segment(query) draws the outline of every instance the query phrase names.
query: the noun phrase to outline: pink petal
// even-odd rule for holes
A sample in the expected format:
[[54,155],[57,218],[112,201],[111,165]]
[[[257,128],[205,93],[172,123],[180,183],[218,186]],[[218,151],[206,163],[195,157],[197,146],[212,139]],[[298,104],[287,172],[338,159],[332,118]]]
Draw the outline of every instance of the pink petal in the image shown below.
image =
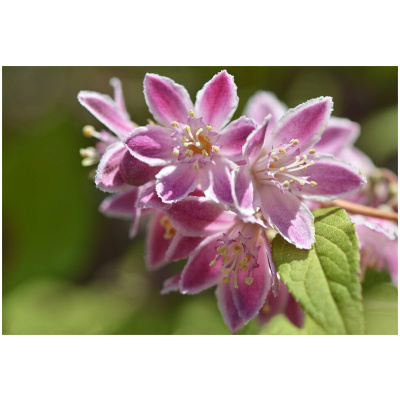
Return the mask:
[[248,137],[257,127],[256,123],[252,120],[243,116],[238,119],[230,123],[221,133],[220,138],[217,145],[222,147],[220,152],[221,156],[226,157],[235,162],[243,160],[243,156],[242,149]]
[[159,172],[162,167],[152,167],[145,163],[132,156],[128,150],[127,150],[122,158],[120,166],[120,172],[124,179],[129,185],[136,186],[141,186],[154,179],[155,179],[155,175]]
[[190,193],[196,189],[199,179],[199,175],[198,171],[194,169],[192,164],[186,163],[168,166],[162,169],[156,176],[157,181],[156,190],[159,197],[166,203],[172,203],[184,199]]
[[248,271],[240,271],[238,274],[238,288],[234,288],[234,280],[231,279],[230,284],[234,303],[241,318],[246,322],[255,317],[265,302],[269,289],[270,291],[272,280],[269,271],[269,263],[267,253],[262,241],[260,241],[261,247],[259,250],[257,261],[259,265],[257,268],[254,268],[252,273],[253,281],[251,285],[245,284],[245,279],[248,275]]
[[287,109],[286,105],[277,98],[274,93],[265,91],[258,91],[249,99],[244,111],[244,115],[255,120],[259,124],[263,124],[264,118],[271,114],[271,121],[269,125],[268,134],[270,133],[279,120],[285,113]]
[[264,217],[272,227],[273,227],[282,235],[284,239],[293,244],[298,248],[303,249],[311,249],[312,245],[315,241],[315,234],[313,222],[314,218],[308,207],[296,197],[289,192],[283,193],[276,187],[271,185],[261,187],[260,191],[261,209]]
[[90,91],[81,91],[78,95],[79,102],[86,108],[101,122],[113,132],[122,140],[127,137],[130,131],[134,128],[134,124],[127,118],[125,113],[121,111],[115,103],[109,96]]
[[[209,187],[203,187],[203,190],[206,196],[207,197],[215,201],[228,205],[233,205],[232,189],[233,191],[233,177],[232,173],[235,168],[237,168],[237,165],[227,159],[218,156],[214,158],[214,164],[210,164],[207,166],[208,170],[208,175]],[[204,183],[202,180],[202,184]]]
[[179,284],[181,277],[181,272],[179,272],[179,273],[175,275],[164,281],[163,286],[163,288],[161,292],[162,295],[169,293],[173,291],[179,291]]
[[158,269],[161,267],[167,262],[166,257],[166,253],[171,242],[173,238],[167,239],[165,238],[166,230],[161,224],[161,220],[165,215],[161,212],[155,212],[148,223],[148,227],[146,239],[146,255],[147,269],[152,270]]
[[187,91],[183,86],[176,83],[171,79],[154,74],[146,74],[144,82],[144,93],[146,101],[150,111],[156,120],[161,124],[169,127],[172,121],[186,122],[188,118],[188,112],[194,108]]
[[236,217],[234,213],[226,210],[218,204],[203,197],[194,197],[190,196],[183,200],[174,204],[168,209],[164,211],[170,218],[174,226],[175,227],[186,236],[206,236],[218,232],[224,231],[233,225]]
[[140,209],[136,207],[134,209],[134,214],[133,221],[132,221],[129,233],[129,238],[131,239],[135,238],[138,233],[140,220],[143,210]]
[[299,145],[295,146],[295,150],[300,149],[301,152],[307,149],[319,140],[327,125],[333,107],[333,103],[331,97],[322,97],[310,100],[294,108],[287,111],[274,128],[268,140],[268,148],[272,147],[276,148],[283,143],[287,143],[292,139],[297,139],[300,141]]
[[264,145],[268,126],[270,126],[270,122],[271,116],[267,116],[263,121],[262,124],[247,137],[246,142],[243,147],[243,154],[248,164],[252,165],[257,158],[261,151]]
[[121,161],[127,150],[121,142],[116,142],[108,147],[102,157],[97,169],[95,179],[96,186],[100,189],[107,192],[115,192],[120,190],[126,186],[126,183],[123,176],[120,172],[120,165]]
[[126,119],[130,120],[130,117],[126,109],[124,97],[122,87],[121,81],[117,78],[115,77],[110,79],[110,85],[113,87],[114,91],[114,101],[122,115],[124,115]]
[[328,125],[321,138],[315,145],[314,147],[318,152],[337,155],[335,154],[345,147],[352,146],[358,137],[360,132],[360,128],[359,124],[344,118],[332,117],[329,120]]
[[139,189],[135,187],[128,190],[108,197],[104,199],[99,208],[99,211],[108,216],[113,217],[124,219],[132,219],[134,215],[135,205],[136,201],[138,197]]
[[162,202],[162,201],[158,196],[156,192],[155,186],[155,182],[150,182],[144,187],[142,189],[139,195],[136,203],[136,207],[147,209],[160,209],[160,210],[164,209],[169,206]]
[[254,197],[254,188],[250,169],[246,166],[242,166],[233,172],[234,186],[233,194],[233,198],[235,206],[240,213],[244,215],[250,215],[254,214],[254,209],[253,205]]
[[220,310],[222,314],[225,324],[228,326],[232,333],[234,333],[241,329],[245,324],[244,320],[240,317],[238,312],[233,301],[232,292],[229,284],[218,284],[216,291],[217,303]]
[[222,263],[221,257],[213,268],[209,266],[209,265],[216,255],[216,249],[220,243],[217,240],[221,234],[217,234],[209,237],[202,242],[189,258],[187,263],[183,270],[180,284],[182,293],[187,294],[195,294],[211,287],[221,281],[222,277],[221,271]]
[[203,117],[203,122],[206,124],[212,125],[214,131],[218,131],[229,122],[238,105],[237,87],[234,82],[234,78],[224,70],[215,75],[210,81],[206,83],[202,89],[197,93],[195,109],[195,113],[197,117]]
[[346,162],[354,166],[361,171],[362,174],[366,176],[373,174],[376,168],[371,159],[364,153],[360,150],[354,147],[349,147],[341,150],[336,154],[334,154],[337,158]]
[[134,129],[124,143],[132,155],[141,161],[146,163],[151,166],[162,166],[167,165],[172,157],[173,149],[175,145],[175,141],[170,136],[170,132],[166,129],[156,125],[148,125],[145,127],[141,127]]
[[318,154],[309,157],[309,160],[313,160],[315,164],[308,167],[301,173],[309,176],[309,180],[317,182],[317,186],[306,185],[302,186],[301,191],[294,186],[292,192],[298,196],[315,201],[328,201],[340,198],[346,197],[358,191],[366,181],[356,169],[351,165],[343,162],[330,155]]
[[192,237],[184,236],[181,232],[177,232],[172,240],[170,245],[166,254],[166,258],[169,260],[177,260],[187,258],[190,254],[205,238],[199,237]]

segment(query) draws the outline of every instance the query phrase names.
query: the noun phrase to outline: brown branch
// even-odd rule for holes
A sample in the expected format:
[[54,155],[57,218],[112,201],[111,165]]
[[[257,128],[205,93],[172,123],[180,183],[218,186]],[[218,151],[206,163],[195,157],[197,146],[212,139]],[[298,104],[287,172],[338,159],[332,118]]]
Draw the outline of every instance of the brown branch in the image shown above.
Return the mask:
[[323,203],[320,205],[325,208],[328,207],[339,207],[344,209],[348,212],[352,214],[356,214],[378,218],[390,220],[398,223],[398,214],[394,212],[385,211],[383,210],[354,203],[344,200],[334,200],[334,201]]

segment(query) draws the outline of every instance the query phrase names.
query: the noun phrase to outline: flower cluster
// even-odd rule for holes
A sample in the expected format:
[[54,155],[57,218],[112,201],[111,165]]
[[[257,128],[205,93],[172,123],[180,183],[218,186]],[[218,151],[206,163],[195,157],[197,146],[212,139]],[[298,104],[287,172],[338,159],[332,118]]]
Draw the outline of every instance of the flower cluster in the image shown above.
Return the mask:
[[230,122],[238,106],[237,88],[231,75],[221,70],[198,93],[194,104],[185,88],[168,78],[148,73],[144,80],[144,97],[155,122],[140,127],[131,121],[126,109],[120,82],[113,78],[114,98],[85,90],[79,93],[78,99],[109,131],[98,131],[88,126],[84,128],[84,134],[98,139],[96,146],[81,150],[84,165],[98,164],[95,177],[96,186],[103,191],[114,193],[102,202],[100,209],[104,214],[132,220],[131,238],[137,234],[141,214],[149,217],[146,242],[146,262],[149,270],[156,270],[171,261],[188,258],[183,270],[165,282],[161,293],[176,291],[191,295],[215,286],[218,304],[226,324],[234,332],[240,329],[250,320],[257,316],[264,322],[277,312],[284,312],[296,325],[301,326],[303,319],[302,311],[283,284],[279,282],[268,237],[274,230],[299,249],[310,249],[315,241],[312,208],[318,203],[351,196],[365,200],[365,193],[360,190],[366,181],[352,161],[357,160],[352,145],[358,133],[358,125],[347,120],[331,117],[333,103],[331,97],[318,97],[289,110],[269,92],[259,92],[250,99],[243,116]]

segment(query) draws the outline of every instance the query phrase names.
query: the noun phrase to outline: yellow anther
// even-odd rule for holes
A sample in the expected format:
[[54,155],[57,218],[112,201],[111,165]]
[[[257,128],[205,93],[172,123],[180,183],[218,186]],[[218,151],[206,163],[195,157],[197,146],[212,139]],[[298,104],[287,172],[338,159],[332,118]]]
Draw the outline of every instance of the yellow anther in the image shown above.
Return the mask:
[[284,154],[286,154],[286,150],[282,148],[279,148],[279,153]]
[[83,135],[88,138],[92,137],[93,133],[95,132],[95,128],[94,127],[90,125],[87,125],[83,127]]
[[171,126],[176,127],[180,126],[178,125],[180,124],[176,121],[172,121],[171,124]]
[[284,167],[283,167],[279,168],[280,173],[281,172],[283,172],[287,169]]
[[289,182],[290,184],[294,184],[295,183],[295,179],[291,179]]
[[202,152],[203,157],[207,157],[209,155],[205,149],[203,149]]
[[218,151],[219,153],[220,149],[218,146],[214,145],[212,145],[212,150],[217,153]]
[[240,266],[242,267],[246,266],[249,262],[250,261],[250,257],[249,255],[245,255],[247,256],[241,261]]
[[214,267],[216,264],[216,260],[212,260],[209,264],[210,267]]
[[197,142],[195,143],[196,147],[200,147],[201,145],[201,143],[199,142]]
[[234,254],[235,253],[237,253],[241,252],[242,248],[239,244],[235,244],[233,247]]
[[299,184],[302,186],[304,186],[306,182],[303,180],[299,180]]
[[317,186],[317,182],[313,181],[312,182],[311,180],[310,185],[313,187]]
[[245,278],[245,282],[247,285],[251,285],[253,282],[253,278],[251,277],[247,277]]
[[186,132],[186,133],[191,134],[191,130],[189,126],[187,124],[186,126],[185,124],[184,129]]
[[296,162],[298,163],[300,160],[300,156],[296,156],[295,159]]
[[297,139],[292,139],[290,142],[290,144],[295,145],[297,145],[301,142]]
[[307,159],[307,155],[303,155],[303,161],[306,161]]
[[167,240],[173,238],[176,233],[176,229],[171,226],[171,228],[167,229],[166,233],[163,236],[163,238]]
[[206,129],[210,131],[213,129],[211,125],[206,125]]
[[275,155],[271,158],[275,161],[278,161],[279,159],[280,158],[276,155]]
[[284,181],[282,185],[285,187],[288,187],[289,185],[289,181],[285,180],[287,181]]
[[187,147],[191,145],[193,143],[189,142],[185,142],[183,143],[184,147]]
[[230,278],[231,277],[227,276],[223,278],[222,281],[225,285],[226,284],[230,282]]
[[175,156],[175,157],[179,155],[179,150],[175,148],[173,151],[173,156]]
[[315,149],[311,149],[310,151],[309,149],[309,154],[315,154],[316,152],[316,150]]
[[189,116],[193,118],[194,116],[195,118],[195,114],[193,110],[189,110],[188,115],[189,113]]
[[219,246],[217,249],[217,253],[221,255],[226,255],[228,251],[227,247],[225,246]]

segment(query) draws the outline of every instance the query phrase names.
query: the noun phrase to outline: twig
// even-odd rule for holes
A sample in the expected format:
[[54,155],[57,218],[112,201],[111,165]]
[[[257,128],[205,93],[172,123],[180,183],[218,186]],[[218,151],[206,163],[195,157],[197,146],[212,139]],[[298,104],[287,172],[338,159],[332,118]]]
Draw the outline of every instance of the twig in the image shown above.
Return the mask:
[[354,203],[344,200],[334,200],[334,201],[323,203],[320,205],[325,208],[328,207],[339,207],[344,209],[348,212],[352,214],[356,214],[378,218],[390,220],[398,223],[398,214],[394,212],[385,211],[383,210]]

